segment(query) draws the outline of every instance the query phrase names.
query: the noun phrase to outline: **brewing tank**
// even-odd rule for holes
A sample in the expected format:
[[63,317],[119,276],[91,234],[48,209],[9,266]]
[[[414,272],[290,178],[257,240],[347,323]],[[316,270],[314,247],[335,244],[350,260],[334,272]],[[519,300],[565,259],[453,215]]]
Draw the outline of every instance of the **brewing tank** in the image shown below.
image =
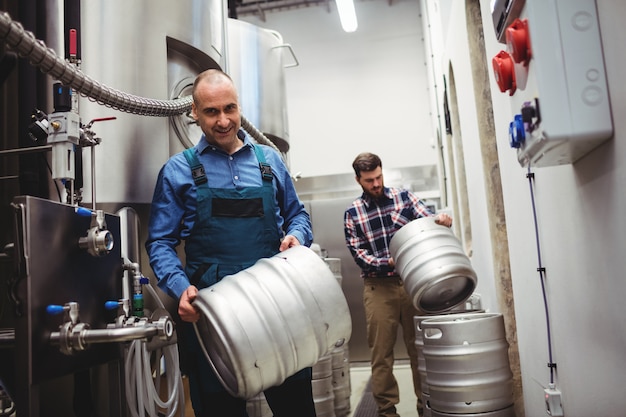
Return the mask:
[[[174,99],[181,82],[208,68],[222,68],[225,58],[225,46],[224,4],[217,0],[186,0],[173,2],[166,0],[90,0],[81,2],[81,70],[100,83],[125,93],[152,99],[165,100]],[[95,198],[98,203],[124,202],[129,203],[149,203],[159,170],[169,156],[180,149],[172,149],[170,135],[175,135],[167,117],[140,116],[112,109],[93,102],[87,98],[81,98],[78,109],[83,123],[102,117],[117,117],[113,120],[94,124],[93,129],[101,140],[100,144],[94,147],[95,173]],[[91,202],[91,178],[85,176],[84,201]],[[89,151],[84,151],[84,171],[89,174],[92,165]]]
[[285,154],[289,149],[289,140],[286,98],[285,67],[294,64],[295,58],[289,45],[284,43],[283,38],[278,32],[259,27],[250,23],[234,19],[227,19],[228,45],[228,72],[234,80],[238,89],[242,112],[250,122],[262,132]]

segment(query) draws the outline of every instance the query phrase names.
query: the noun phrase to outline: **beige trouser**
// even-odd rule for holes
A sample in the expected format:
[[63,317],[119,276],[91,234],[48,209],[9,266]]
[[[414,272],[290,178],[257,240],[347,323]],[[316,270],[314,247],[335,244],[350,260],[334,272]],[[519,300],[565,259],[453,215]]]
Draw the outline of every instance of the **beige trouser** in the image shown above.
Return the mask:
[[417,350],[415,343],[415,329],[413,319],[419,313],[413,306],[407,294],[399,277],[386,277],[384,278],[365,278],[363,296],[367,325],[367,331],[368,343],[371,349],[371,362],[372,374],[371,383],[373,395],[378,407],[378,416],[393,417],[398,415],[395,407],[399,400],[399,390],[397,382],[393,374],[394,356],[393,350],[397,337],[398,326],[402,326],[403,338],[409,356],[415,393],[418,398],[417,407],[421,413],[421,387],[418,369]]

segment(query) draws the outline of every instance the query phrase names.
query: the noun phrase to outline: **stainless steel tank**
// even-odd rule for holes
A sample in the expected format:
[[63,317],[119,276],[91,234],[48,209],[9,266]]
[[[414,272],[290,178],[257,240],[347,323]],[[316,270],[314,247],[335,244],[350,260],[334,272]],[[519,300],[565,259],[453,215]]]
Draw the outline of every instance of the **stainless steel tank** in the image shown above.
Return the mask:
[[460,242],[449,228],[435,223],[434,217],[424,217],[412,221],[397,231],[390,242],[390,252],[396,264],[395,268],[404,281],[404,285],[416,308],[427,314],[440,313],[452,309],[456,306],[465,302],[472,294],[477,284],[477,277],[469,259],[464,253]]
[[280,33],[260,27],[244,21],[233,19],[227,19],[228,47],[227,71],[234,81],[238,90],[242,112],[249,121],[268,137],[279,149],[283,154],[289,150],[289,138],[287,108],[285,76],[285,67],[297,65],[297,60],[290,45],[285,43]]
[[[101,83],[126,93],[153,99],[168,100],[176,97],[187,79],[208,68],[221,68],[224,63],[225,42],[224,3],[217,0],[183,0],[174,2],[167,0],[90,0],[81,2],[81,70]],[[170,149],[170,143],[180,144],[179,140],[170,141],[170,136],[176,136],[168,118],[140,116],[111,109],[83,98],[79,102],[79,113],[84,124],[95,118],[114,117],[118,119],[94,124],[93,129],[101,139],[101,144],[95,147],[96,202],[149,203],[159,169],[170,155],[179,149]],[[91,178],[85,177],[84,200],[91,201]],[[90,172],[90,157],[84,156],[85,172]]]
[[201,317],[197,324],[198,335],[204,346],[207,358],[227,391],[240,398],[251,398],[263,390],[281,383],[288,377],[301,369],[314,365],[321,357],[349,340],[351,333],[351,319],[347,302],[333,274],[323,260],[306,246],[295,246],[270,258],[262,259],[252,266],[236,274],[226,277],[218,283],[199,292],[194,304],[201,311]]

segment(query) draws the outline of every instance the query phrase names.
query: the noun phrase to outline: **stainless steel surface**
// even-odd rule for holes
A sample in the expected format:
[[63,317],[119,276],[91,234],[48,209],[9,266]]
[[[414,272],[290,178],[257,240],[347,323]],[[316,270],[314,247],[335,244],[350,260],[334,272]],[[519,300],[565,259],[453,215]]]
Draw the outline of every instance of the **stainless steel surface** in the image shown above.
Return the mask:
[[[58,330],[64,321],[63,315],[51,316],[45,313],[47,306],[75,302],[80,305],[80,322],[88,323],[95,328],[103,328],[115,317],[103,307],[106,301],[118,299],[121,293],[121,257],[119,245],[115,245],[108,255],[96,258],[79,248],[78,242],[90,227],[91,218],[77,215],[74,207],[29,196],[15,197],[17,232],[15,238],[20,265],[20,274],[13,294],[18,302],[15,324],[15,359],[10,355],[2,355],[1,361],[10,360],[10,365],[3,365],[2,369],[15,368],[15,400],[24,415],[39,415],[37,410],[29,407],[39,407],[38,384],[120,358],[120,353],[117,345],[105,344],[97,345],[72,357],[64,355],[49,340],[50,333]],[[115,242],[119,242],[119,219],[112,215],[106,215],[106,222]]]
[[[352,323],[352,336],[349,346],[351,360],[359,362],[369,362],[370,358],[369,347],[367,343],[365,315],[362,298],[363,282],[359,275],[360,271],[350,254],[346,246],[343,231],[343,213],[354,197],[344,197],[343,199],[325,200],[315,200],[305,203],[312,220],[314,241],[320,245],[322,249],[326,251],[329,257],[341,259],[341,265],[342,289],[349,306]],[[396,347],[396,358],[408,357],[400,342]]]
[[[362,297],[363,283],[359,269],[346,246],[343,227],[343,218],[345,210],[362,192],[352,173],[304,178],[298,180],[295,185],[299,195],[304,201],[312,220],[314,240],[326,254],[328,258],[340,259],[341,265],[342,287],[350,308],[353,331],[349,348],[350,360],[354,362],[370,362],[370,352],[366,335],[366,323]],[[437,206],[439,197],[436,166],[420,166],[404,168],[384,169],[386,186],[407,187],[420,197]],[[394,350],[395,359],[404,359],[408,358],[400,331]]]
[[[439,208],[440,193],[436,165],[395,168],[384,168],[384,177],[386,186],[409,189],[417,194],[419,198],[432,203]],[[349,197],[356,198],[363,192],[355,179],[354,171],[349,173],[311,177],[302,177],[295,184],[299,196],[304,200],[326,200]],[[346,170],[351,170],[351,166],[346,166]]]
[[424,345],[423,352],[425,358],[430,398],[430,405],[433,411],[456,414],[477,413],[485,413],[501,410],[513,404],[513,384],[508,355],[508,344],[506,340],[503,315],[495,313],[474,313],[427,319],[421,322]]
[[333,274],[321,258],[310,249],[303,246],[295,246],[270,258],[259,260],[255,265],[200,291],[194,304],[202,313],[197,328],[208,358],[225,388],[234,395],[244,398],[250,398],[265,389],[278,384],[300,369],[314,365],[320,357],[349,340],[351,333],[351,322],[347,302]]
[[469,259],[464,253],[460,242],[449,228],[436,224],[433,217],[415,219],[398,230],[391,240],[389,247],[392,256],[396,264],[395,268],[404,281],[404,285],[416,308],[425,313],[440,313],[451,309],[465,302],[471,295],[476,287],[477,277]]
[[348,414],[350,410],[351,384],[350,377],[351,377],[348,350],[348,345],[343,345],[343,346],[336,348],[331,352],[332,360],[332,380],[334,399],[334,409],[336,417],[342,417]]
[[330,375],[323,378],[312,380],[312,389],[316,415],[318,417],[335,417],[334,406],[334,395],[332,383],[332,376]]
[[[141,258],[141,254],[139,242],[140,236],[140,223],[138,213],[131,207],[124,207],[116,212],[120,219],[120,248],[123,264],[135,263],[140,264]],[[131,295],[132,275],[128,268],[124,268],[122,286],[122,298],[130,300],[132,299]]]
[[32,65],[36,66],[44,73],[49,75],[63,84],[69,86],[78,93],[90,98],[99,104],[108,106],[117,110],[138,114],[152,116],[167,116],[179,114],[190,104],[189,100],[167,101],[151,99],[123,92],[102,84],[80,70],[79,66],[68,63],[50,47],[34,38],[32,32],[26,31],[19,22],[13,21],[8,14],[3,12],[0,16],[0,39],[22,56],[27,57]]
[[285,77],[285,67],[289,62],[284,57],[285,53],[290,51],[278,32],[265,29],[244,21],[233,19],[227,19],[228,37],[228,71],[237,86],[242,112],[250,122],[273,141],[282,153],[286,153],[289,149],[289,139]]
[[[130,327],[98,329],[83,329],[77,337],[84,346],[89,348],[91,344],[105,343],[124,342],[140,339],[151,338],[159,333],[158,329],[155,325],[147,324],[146,325],[137,327]],[[60,332],[50,332],[50,342],[54,344],[60,343],[62,338]]]
[[433,417],[516,417],[515,410],[513,405],[512,405],[500,410],[499,410],[482,413],[466,413],[462,414],[439,412],[432,409],[430,416]]
[[[421,325],[424,320],[438,318],[458,319],[463,314],[469,314],[484,313],[484,311],[464,311],[459,310],[453,311],[440,315],[414,316],[413,320],[416,330],[415,335],[416,333],[415,343],[418,354],[418,370],[420,377],[421,387],[422,393],[429,395],[429,388],[427,380],[427,374],[426,363],[423,352],[424,344],[424,340],[422,332],[423,330]],[[450,315],[454,313],[454,317]]]
[[[98,81],[130,94],[164,100],[173,99],[176,86],[187,78],[195,76],[200,70],[223,66],[225,59],[225,30],[223,18],[224,4],[220,1],[187,0],[175,2],[164,0],[141,0],[130,2],[122,0],[90,0],[81,2],[82,34],[82,70]],[[101,202],[150,203],[158,171],[174,150],[170,151],[170,124],[167,118],[144,117],[112,110],[82,98],[80,104],[81,119],[86,120],[108,116],[117,116],[116,120],[99,124],[95,129],[102,141],[95,151],[96,163],[97,201]],[[89,196],[90,190],[86,183],[84,195]],[[89,169],[90,162],[85,160],[85,170]]]

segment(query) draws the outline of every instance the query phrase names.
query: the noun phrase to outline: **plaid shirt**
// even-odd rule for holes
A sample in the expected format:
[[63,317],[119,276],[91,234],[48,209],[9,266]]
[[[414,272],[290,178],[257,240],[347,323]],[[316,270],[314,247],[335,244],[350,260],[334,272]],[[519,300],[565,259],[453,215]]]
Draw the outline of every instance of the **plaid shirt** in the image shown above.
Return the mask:
[[390,254],[389,249],[389,243],[396,231],[409,222],[418,218],[433,215],[422,201],[409,191],[385,187],[382,198],[376,200],[364,193],[354,201],[344,214],[344,231],[347,246],[361,271],[361,277],[380,277],[396,275],[394,268],[389,265]]

